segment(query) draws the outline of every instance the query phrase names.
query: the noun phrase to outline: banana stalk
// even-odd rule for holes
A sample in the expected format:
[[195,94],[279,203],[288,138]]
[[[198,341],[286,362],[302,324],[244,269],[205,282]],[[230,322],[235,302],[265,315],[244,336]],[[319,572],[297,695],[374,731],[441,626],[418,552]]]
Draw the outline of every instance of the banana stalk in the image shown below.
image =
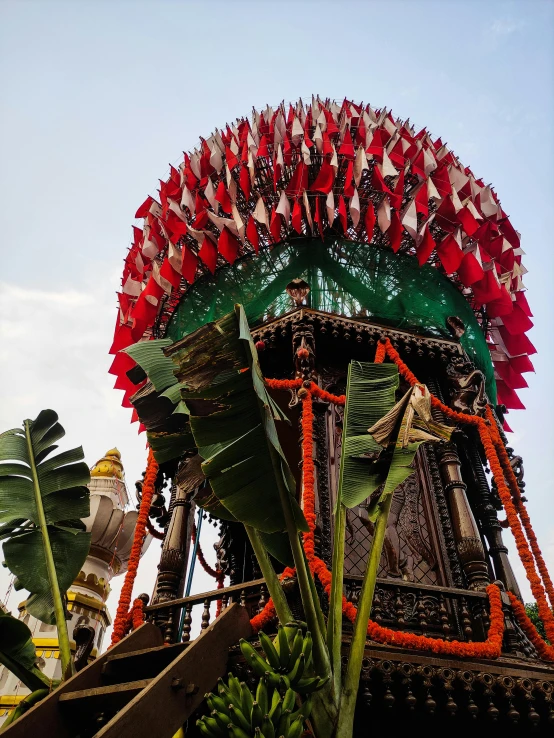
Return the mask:
[[386,500],[384,505],[376,522],[374,536],[358,604],[358,608],[350,650],[346,674],[341,696],[336,738],[351,738],[353,730],[354,714],[360,677],[360,673],[365,647],[368,623],[375,589],[377,574],[384,542],[388,518],[393,497],[391,494]]
[[[284,516],[296,570],[297,578],[308,628],[312,632],[313,644],[313,656],[316,672],[320,677],[325,678],[331,673],[329,657],[323,635],[320,629],[320,622],[314,602],[310,582],[311,574],[305,563],[304,553],[291,507],[290,496],[283,483],[280,475],[276,474]],[[277,469],[280,462],[275,458],[275,454],[271,450],[272,463]]]

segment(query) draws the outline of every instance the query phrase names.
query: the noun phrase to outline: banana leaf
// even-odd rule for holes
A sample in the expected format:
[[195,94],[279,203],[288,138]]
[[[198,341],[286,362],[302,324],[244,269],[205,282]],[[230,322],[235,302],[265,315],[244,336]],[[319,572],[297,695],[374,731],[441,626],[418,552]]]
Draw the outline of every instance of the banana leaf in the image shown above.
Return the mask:
[[59,592],[64,593],[76,578],[88,554],[90,543],[90,534],[86,532],[81,519],[90,515],[89,492],[87,485],[91,479],[88,467],[83,461],[83,452],[81,447],[48,457],[57,447],[56,442],[66,434],[53,410],[43,410],[34,421],[25,421],[24,428],[16,428],[0,434],[0,520],[3,524],[0,530],[6,564],[16,577],[14,584],[16,589],[26,589],[31,593],[25,605],[28,612],[45,623],[55,624],[54,591],[56,587],[50,580],[45,549],[45,538],[50,542]]
[[398,368],[393,364],[377,364],[352,361],[349,366],[344,421],[338,496],[338,500],[348,508],[355,507],[371,496],[382,481],[377,471],[377,467],[383,447],[368,433],[368,427],[373,425],[393,408],[395,401],[395,392],[399,384]]
[[134,382],[148,380],[130,399],[146,429],[148,440],[159,463],[181,457],[184,452],[196,448],[203,460],[202,470],[209,483],[198,498],[198,504],[213,515],[225,520],[242,522],[260,531],[270,553],[281,562],[291,565],[292,560],[279,493],[279,485],[283,485],[290,496],[298,530],[308,530],[305,518],[294,496],[296,484],[278,440],[275,421],[289,422],[267,392],[244,311],[240,305],[234,311],[215,322],[206,325],[172,345],[166,339],[143,342],[125,349],[139,367],[139,373],[132,369]]
[[378,485],[383,485],[381,492],[372,499],[368,508],[368,516],[370,520],[375,521],[389,496],[414,472],[413,463],[415,455],[422,443],[449,441],[454,427],[434,421],[431,414],[431,398],[428,388],[424,385],[414,385],[388,413],[367,430],[375,442],[392,452],[392,457],[387,471],[382,463],[372,477]]
[[0,662],[6,667],[32,691],[50,686],[50,680],[36,667],[37,655],[30,630],[24,622],[15,618],[11,614],[0,611]]
[[[295,482],[279,442],[274,420],[289,422],[268,394],[243,308],[238,304],[233,312],[214,323],[208,324],[165,350],[175,365],[174,373],[181,384],[181,397],[190,413],[190,425],[200,456],[204,459],[202,469],[217,500],[235,519],[264,533],[273,534],[284,531],[286,527],[280,497],[280,488],[284,488],[290,497],[298,530],[307,530],[307,524],[295,497]],[[282,548],[275,546],[271,552],[276,552]],[[277,557],[283,560],[282,550]]]
[[180,393],[181,387],[173,372],[174,364],[162,351],[172,343],[169,339],[159,339],[137,343],[123,350],[138,364],[127,375],[137,384],[147,379],[146,383],[134,394],[131,400],[140,418],[146,429],[148,442],[159,464],[178,458],[187,450],[196,447],[191,432],[188,417],[188,409],[181,400]]
[[[156,391],[161,392],[178,383],[174,375],[172,362],[163,354],[163,349],[171,344],[171,339],[158,339],[156,340],[138,342],[122,350],[124,353],[128,354],[143,371],[145,377],[146,375]],[[141,376],[136,376],[137,380]]]

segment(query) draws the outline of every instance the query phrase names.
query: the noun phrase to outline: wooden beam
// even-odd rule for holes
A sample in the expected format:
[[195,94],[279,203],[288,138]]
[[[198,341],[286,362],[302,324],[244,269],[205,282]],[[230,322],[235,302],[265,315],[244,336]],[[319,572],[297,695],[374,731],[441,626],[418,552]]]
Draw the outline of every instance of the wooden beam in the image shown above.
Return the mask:
[[164,602],[154,605],[147,606],[144,610],[145,613],[149,613],[155,610],[165,608],[165,609],[182,606],[190,603],[197,604],[203,603],[207,599],[211,601],[222,598],[227,595],[232,594],[239,593],[243,590],[255,588],[265,584],[265,578],[259,579],[197,594],[186,597]]

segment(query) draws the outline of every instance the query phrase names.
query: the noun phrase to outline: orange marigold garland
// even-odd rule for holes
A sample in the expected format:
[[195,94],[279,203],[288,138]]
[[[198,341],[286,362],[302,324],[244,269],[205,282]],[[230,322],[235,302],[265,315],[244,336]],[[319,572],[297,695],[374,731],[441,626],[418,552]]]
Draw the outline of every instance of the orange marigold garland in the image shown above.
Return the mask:
[[498,492],[501,501],[504,507],[508,521],[514,537],[517,549],[533,594],[537,603],[539,614],[544,624],[546,633],[549,639],[554,641],[554,618],[547,602],[543,585],[535,567],[535,561],[524,534],[512,497],[504,479],[504,475],[488,425],[486,421],[481,420],[479,426],[479,432]]
[[539,571],[552,606],[554,607],[554,587],[535,534],[528,512],[522,499],[520,489],[506,449],[501,437],[495,417],[490,407],[487,407],[486,412],[489,423],[489,430],[500,460],[505,477],[508,483],[513,501],[521,521]]
[[[527,512],[522,500],[518,485],[491,409],[487,407],[487,421],[480,417],[459,413],[451,409],[433,395],[431,401],[433,406],[440,410],[449,419],[478,427],[480,435],[499,495],[507,515],[507,523],[512,530],[520,558],[524,566],[532,592],[537,602],[538,610],[549,639],[554,640],[554,618],[545,596],[546,588],[552,605],[554,602],[554,589]],[[417,379],[400,357],[387,337],[385,344],[386,354],[398,365],[399,371],[410,384],[416,383]],[[529,539],[528,543],[523,532],[521,522]],[[535,563],[543,580],[537,574]],[[507,478],[510,488],[506,484]]]
[[124,582],[120,595],[111,641],[112,646],[125,636],[128,619],[133,587],[137,572],[146,532],[148,517],[155,488],[155,484],[158,471],[158,464],[150,448],[142,490],[142,496],[134,534],[134,538]]
[[377,347],[375,356],[374,363],[378,364],[383,363],[386,357],[386,347],[384,342],[380,340],[377,345]]
[[[373,640],[383,643],[393,643],[408,648],[429,650],[438,653],[468,657],[495,658],[500,655],[504,628],[504,620],[499,588],[491,584],[487,589],[490,605],[490,625],[486,641],[482,643],[450,642],[387,629],[370,620],[368,624],[368,634]],[[303,468],[302,491],[303,510],[310,530],[303,534],[304,549],[312,575],[317,576],[328,596],[330,596],[332,575],[323,561],[315,553],[315,540],[314,533],[316,521],[315,508],[315,468],[313,456],[313,395],[325,401],[343,405],[345,401],[345,396],[331,395],[312,382],[307,393],[302,399],[302,448]],[[262,612],[251,620],[252,629],[256,632],[276,617],[275,609],[270,599]],[[302,385],[302,380],[266,380],[269,387],[276,389],[296,389]],[[355,606],[343,597],[343,611],[346,617],[353,622],[357,613]],[[387,338],[388,344],[380,344],[384,349],[375,357],[384,359],[390,345]],[[295,575],[294,569],[287,569],[280,578]]]
[[[275,619],[276,613],[272,599],[270,598],[265,605],[263,609],[260,613],[249,621],[254,633],[258,632],[266,625]],[[286,567],[284,571],[280,574],[279,579],[281,581],[294,576],[296,572],[294,568]]]
[[554,661],[554,647],[546,643],[537,630],[535,626],[529,617],[523,605],[513,593],[508,592],[512,607],[519,624],[529,639],[535,647],[542,659],[549,661]]
[[[491,409],[487,407],[487,419],[454,411],[432,395],[431,404],[452,421],[477,427],[510,526],[548,636],[554,641],[554,618],[545,597],[545,586],[552,603],[554,600],[554,588],[523,502],[517,482]],[[496,658],[500,655],[504,628],[504,618],[500,593],[497,585],[489,585],[487,590],[490,606],[490,625],[486,641],[482,643],[450,642],[385,628],[370,620],[368,626],[368,635],[375,641],[462,657]],[[326,593],[330,596],[332,577],[324,562],[315,555],[314,531],[316,522],[315,509],[315,470],[313,456],[313,397],[341,405],[345,404],[345,396],[332,395],[312,382],[302,400],[302,433],[303,473],[302,496],[304,512],[310,531],[303,534],[305,552],[312,574],[318,577]],[[513,594],[509,593],[516,617],[542,657],[554,661],[554,648],[544,642],[527,616],[523,607]],[[388,339],[378,344],[375,359],[376,363],[382,363],[387,356],[397,365],[402,375],[411,386],[419,382]],[[271,599],[262,612],[251,621],[255,632],[276,616]],[[269,387],[276,389],[299,389],[303,383],[301,379],[288,380],[266,380]],[[356,608],[343,597],[343,612],[352,623],[356,617]],[[522,523],[530,543],[531,550],[523,532]],[[543,580],[536,574],[535,561]],[[293,576],[295,570],[287,570],[287,576]]]

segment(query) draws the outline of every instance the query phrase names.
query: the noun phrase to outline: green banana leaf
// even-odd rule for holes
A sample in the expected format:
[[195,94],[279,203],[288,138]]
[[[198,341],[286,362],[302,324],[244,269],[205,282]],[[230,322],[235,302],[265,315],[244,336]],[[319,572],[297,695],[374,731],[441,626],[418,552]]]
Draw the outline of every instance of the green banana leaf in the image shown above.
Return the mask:
[[11,614],[0,611],[0,662],[5,666],[32,691],[40,689],[50,685],[50,680],[36,667],[37,655],[30,630],[24,622],[15,618]]
[[378,364],[353,361],[349,364],[344,421],[338,496],[338,500],[348,508],[355,507],[371,496],[382,482],[377,471],[377,464],[384,446],[376,442],[368,432],[368,427],[372,426],[392,409],[395,403],[395,392],[399,385],[398,369],[395,364]]
[[131,399],[146,429],[148,442],[159,465],[178,458],[187,450],[195,447],[188,419],[188,410],[180,398],[181,387],[173,372],[174,364],[164,353],[164,349],[172,343],[169,339],[158,339],[137,343],[123,350],[138,364],[129,374],[134,383],[148,379],[144,386],[139,389]]
[[290,495],[296,523],[300,531],[309,529],[295,497],[295,481],[278,440],[275,420],[289,422],[268,394],[243,308],[238,304],[233,312],[214,323],[208,324],[165,350],[175,365],[174,373],[181,384],[181,397],[190,413],[190,425],[200,456],[204,459],[202,469],[216,498],[235,519],[264,533],[273,534],[284,531],[286,527],[280,497],[280,487]]
[[43,410],[34,421],[26,421],[30,433],[27,439],[24,428],[16,428],[0,434],[0,520],[3,524],[0,529],[6,565],[16,577],[14,584],[16,589],[27,589],[30,593],[26,606],[27,611],[45,623],[55,624],[52,589],[47,570],[39,510],[36,495],[40,495],[46,523],[46,531],[50,541],[60,592],[65,593],[76,577],[88,554],[90,543],[90,534],[86,532],[81,519],[90,515],[89,492],[87,485],[91,479],[88,467],[83,461],[83,452],[81,447],[48,457],[57,447],[56,442],[66,434],[53,410]]
[[163,349],[171,344],[171,339],[157,339],[155,340],[145,341],[139,342],[128,347],[122,351],[130,356],[142,370],[152,384],[156,391],[161,392],[178,383],[173,373],[173,366],[171,361],[167,359],[163,353]]
[[146,428],[148,440],[158,463],[181,457],[184,452],[197,448],[203,460],[202,471],[210,482],[197,501],[204,509],[220,519],[242,522],[260,531],[270,553],[288,566],[292,561],[279,494],[280,483],[291,496],[296,523],[300,530],[307,530],[307,524],[295,497],[295,481],[280,446],[274,420],[289,422],[267,392],[243,308],[236,305],[236,310],[217,321],[206,325],[172,345],[166,339],[139,343],[125,349],[140,368],[131,370],[133,382],[149,380],[130,398]]
[[428,388],[424,385],[414,385],[389,412],[367,430],[375,442],[393,453],[388,470],[385,473],[383,464],[378,464],[374,477],[375,481],[383,485],[382,491],[370,503],[368,510],[368,519],[375,521],[387,498],[394,493],[395,489],[414,473],[413,463],[415,455],[422,443],[449,441],[454,427],[434,421],[431,415],[431,398]]

